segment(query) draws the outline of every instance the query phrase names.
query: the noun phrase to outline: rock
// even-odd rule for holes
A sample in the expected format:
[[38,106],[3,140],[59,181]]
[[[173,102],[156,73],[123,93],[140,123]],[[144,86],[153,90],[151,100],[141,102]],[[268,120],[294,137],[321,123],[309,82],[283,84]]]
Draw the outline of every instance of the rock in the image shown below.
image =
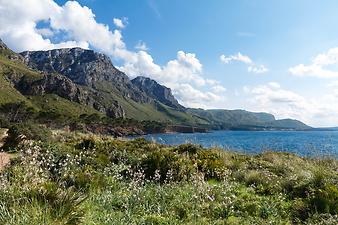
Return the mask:
[[183,111],[185,108],[181,105],[178,102],[171,92],[171,89],[157,83],[156,81],[146,77],[139,76],[132,80],[131,82],[144,92],[149,96],[164,104],[177,110],[179,110]]
[[107,109],[106,113],[107,115],[108,116],[113,118],[126,117],[125,112],[122,107],[121,107],[117,101],[116,101],[114,102],[113,102],[111,107]]
[[76,84],[66,77],[62,75],[58,74],[45,74],[42,79],[34,80],[28,80],[24,77],[16,84],[16,88],[24,95],[36,95],[55,94],[66,99],[85,105],[89,106],[101,112],[105,113],[109,116],[113,118],[125,117],[125,113],[123,109],[117,101],[113,101],[111,105],[107,105],[104,98],[101,93],[91,88],[87,88]]
[[46,51],[28,51],[20,53],[29,67],[49,73],[58,73],[65,76],[77,84],[87,86],[99,90],[107,83],[120,94],[124,97],[127,97],[141,103],[149,103],[153,101],[135,86],[132,83],[129,79],[128,76],[114,67],[109,57],[103,54],[92,51],[79,48],[67,48],[63,49],[58,49]]
[[8,59],[21,62],[22,63],[24,61],[22,56],[16,53],[9,49],[5,43],[0,39],[0,51],[1,55],[6,56]]

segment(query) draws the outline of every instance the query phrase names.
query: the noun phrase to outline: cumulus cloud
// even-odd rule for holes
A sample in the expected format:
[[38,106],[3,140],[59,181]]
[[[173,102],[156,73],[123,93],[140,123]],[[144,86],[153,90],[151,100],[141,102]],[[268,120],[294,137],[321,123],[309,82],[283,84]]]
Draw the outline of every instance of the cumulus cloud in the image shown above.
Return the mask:
[[255,63],[253,61],[249,56],[241,54],[239,51],[238,53],[234,55],[226,56],[223,53],[220,57],[221,62],[222,62],[225,64],[229,64],[235,61],[241,62],[247,65],[248,65],[248,72],[257,73],[255,74],[260,74],[268,72],[268,68],[266,66],[262,65],[258,65]]
[[[203,78],[203,66],[194,53],[186,53],[183,51],[178,51],[175,59],[169,61],[164,66],[160,66],[154,63],[153,58],[146,51],[139,51],[128,56],[129,58],[124,65],[118,68],[133,77],[141,75],[149,77],[154,79],[162,84],[171,88],[174,94],[178,99],[180,103],[189,107],[195,107],[210,108],[218,106],[219,107],[224,107],[225,103],[225,98],[220,96],[221,92],[225,92],[225,88],[217,81]],[[206,87],[210,89],[210,91],[202,91],[198,89],[202,87]]]
[[185,83],[181,84],[178,84],[174,85],[175,87],[173,90],[174,95],[178,97],[181,101],[182,104],[188,107],[199,108],[219,108],[223,106],[223,108],[226,102],[226,98],[216,94],[216,93],[209,91],[205,92],[199,91],[201,90],[196,89],[189,84]]
[[42,28],[40,29],[36,29],[37,33],[40,34],[45,37],[51,37],[55,34],[54,33],[51,29],[47,28]]
[[262,65],[257,66],[253,65],[255,66],[249,66],[248,68],[248,72],[252,72],[258,74],[264,73],[268,72],[268,70],[266,66]]
[[293,67],[289,68],[289,72],[294,75],[299,76],[309,76],[321,78],[334,78],[338,77],[338,69],[335,70],[331,68],[338,65],[338,48],[331,48],[325,53],[320,54],[315,57],[312,61],[312,63],[308,65],[300,64]]
[[145,42],[141,41],[140,41],[135,45],[135,49],[142,51],[148,51],[149,50]]
[[214,93],[224,93],[226,90],[226,88],[221,85],[216,85],[211,88],[212,89]]
[[317,98],[306,98],[296,92],[283,88],[279,83],[273,82],[252,87],[244,86],[243,91],[248,95],[248,106],[251,110],[258,111],[264,111],[269,112],[277,116],[277,118],[291,118],[298,119],[312,126],[332,126],[332,124],[338,124],[338,105],[331,102],[338,102],[338,89],[331,90],[330,92],[322,96],[318,96]]
[[77,46],[86,48],[88,47],[88,43],[84,41],[71,40],[62,42],[56,44],[52,43],[50,39],[44,37],[52,34],[52,31],[47,34],[46,29],[36,29],[38,21],[49,21],[52,15],[58,15],[62,9],[55,2],[48,0],[23,0],[19,1],[15,0],[11,1],[4,0],[0,0],[0,36],[10,47],[17,51],[30,50],[36,50],[57,48],[64,47],[72,47]]
[[[150,77],[171,88],[178,98],[181,103],[188,105],[194,104],[196,107],[199,102],[201,107],[205,107],[218,105],[225,100],[217,94],[225,90],[221,83],[203,78],[203,67],[195,54],[182,51],[178,51],[175,59],[172,59],[162,66],[155,63],[144,42],[140,42],[136,47],[137,51],[132,51],[128,50],[123,38],[121,31],[125,27],[128,22],[126,18],[120,19],[114,17],[113,21],[117,29],[112,31],[108,25],[97,22],[94,14],[91,9],[85,6],[81,6],[77,1],[68,1],[63,5],[59,5],[51,0],[0,0],[0,36],[10,47],[16,51],[33,50],[44,50],[56,48],[65,48],[72,47],[93,48],[108,55],[114,60],[118,60],[121,64],[120,69],[130,76],[136,76],[141,75]],[[64,41],[54,43],[55,37]],[[42,22],[46,26],[38,28],[38,24]]]
[[254,62],[250,59],[251,58],[245,55],[243,55],[239,52],[235,55],[231,55],[227,57],[225,55],[221,55],[220,58],[220,59],[223,63],[228,64],[232,62],[233,61],[237,61],[242,62],[246,64],[251,64]]
[[121,19],[117,18],[113,18],[113,21],[116,27],[122,29],[124,29],[125,28],[127,23],[128,23],[128,19],[126,18]]

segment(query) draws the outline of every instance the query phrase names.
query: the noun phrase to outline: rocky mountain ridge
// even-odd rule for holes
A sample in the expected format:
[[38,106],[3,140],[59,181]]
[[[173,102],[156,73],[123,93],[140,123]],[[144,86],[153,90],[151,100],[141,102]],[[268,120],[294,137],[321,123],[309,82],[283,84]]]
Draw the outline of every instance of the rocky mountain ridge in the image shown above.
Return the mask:
[[[132,80],[125,74],[114,67],[109,57],[91,50],[76,48],[57,49],[45,51],[27,51],[19,54],[12,52],[0,39],[0,85],[4,85],[8,88],[0,93],[5,95],[9,93],[14,96],[13,101],[23,100],[30,102],[26,98],[34,99],[39,96],[38,104],[43,104],[40,99],[51,94],[61,97],[64,105],[66,101],[75,102],[112,118],[124,117],[139,120],[153,120],[168,123],[173,125],[203,127],[210,129],[226,129],[240,127],[254,127],[259,129],[269,127],[297,129],[305,129],[310,128],[299,121],[291,120],[275,120],[273,115],[265,113],[254,113],[241,110],[215,110],[187,109],[179,103],[173,95],[170,89],[149,78],[143,77],[137,77]],[[50,108],[56,108],[52,104]],[[59,112],[64,111],[60,107]]]
[[142,91],[146,93],[146,94],[154,99],[158,100],[160,102],[177,110],[185,110],[185,107],[179,104],[177,100],[173,95],[171,89],[166,87],[166,86],[161,85],[154,80],[151,79],[146,77],[140,76],[139,76],[135,78],[130,81]]
[[62,49],[57,49],[45,51],[26,51],[19,54],[24,58],[25,63],[31,68],[48,73],[58,73],[65,76],[77,84],[90,87],[94,89],[100,89],[99,84],[101,82],[108,82],[117,90],[111,90],[120,93],[124,97],[130,98],[138,102],[145,103],[149,103],[153,100],[147,96],[132,84],[128,76],[114,67],[109,57],[103,54],[95,52],[92,50],[87,50],[79,48],[66,48]]

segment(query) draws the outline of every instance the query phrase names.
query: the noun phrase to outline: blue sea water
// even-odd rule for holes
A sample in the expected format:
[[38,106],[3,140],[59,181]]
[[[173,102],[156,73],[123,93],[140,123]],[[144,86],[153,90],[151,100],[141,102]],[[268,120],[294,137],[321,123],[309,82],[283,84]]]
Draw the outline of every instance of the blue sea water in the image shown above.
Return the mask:
[[316,157],[319,156],[328,156],[338,158],[338,131],[216,131],[208,133],[193,133],[185,134],[181,133],[169,134],[153,134],[141,136],[148,140],[153,141],[157,143],[169,145],[177,145],[185,143],[192,143],[201,145],[205,147],[219,147],[228,150],[237,151],[247,153],[259,153],[265,151],[269,151],[290,152],[302,156]]

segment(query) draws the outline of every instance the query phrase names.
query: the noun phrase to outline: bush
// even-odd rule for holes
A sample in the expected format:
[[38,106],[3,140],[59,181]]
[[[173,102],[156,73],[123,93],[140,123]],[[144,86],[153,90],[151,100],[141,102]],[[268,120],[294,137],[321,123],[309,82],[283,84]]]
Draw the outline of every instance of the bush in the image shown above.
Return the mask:
[[328,184],[323,187],[324,188],[317,189],[313,192],[315,193],[311,195],[310,200],[310,204],[312,208],[313,212],[320,213],[327,213],[334,214],[338,212],[338,191],[337,186]]
[[202,147],[197,145],[191,144],[187,143],[189,144],[183,144],[178,146],[175,150],[177,153],[182,154],[186,153],[194,155],[198,152],[202,150]]
[[219,155],[219,154],[211,150],[199,150],[197,154],[197,162],[198,170],[204,173],[206,178],[209,179],[214,178],[218,179],[222,179],[222,173],[225,169],[225,165],[223,160]]

